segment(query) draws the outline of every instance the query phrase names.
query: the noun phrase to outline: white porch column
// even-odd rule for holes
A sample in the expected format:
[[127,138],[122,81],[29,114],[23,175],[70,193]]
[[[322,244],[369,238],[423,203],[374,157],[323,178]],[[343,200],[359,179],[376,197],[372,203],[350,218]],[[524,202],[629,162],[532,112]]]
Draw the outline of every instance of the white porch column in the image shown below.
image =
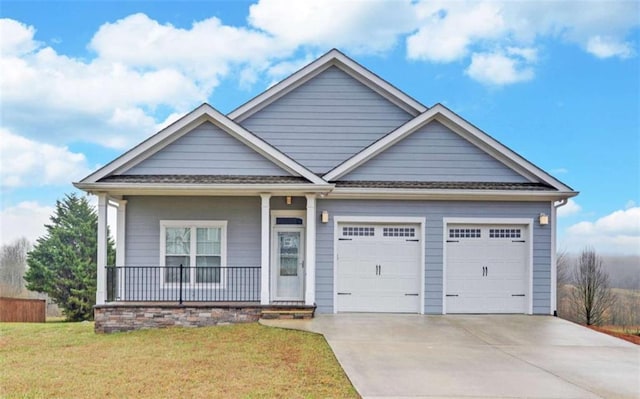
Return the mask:
[[108,199],[106,193],[98,193],[98,220],[97,243],[97,279],[96,304],[104,304],[106,301],[106,276],[107,256],[107,221]]
[[116,266],[125,266],[125,258],[126,232],[125,228],[126,218],[126,208],[127,200],[117,200],[117,215],[116,238]]
[[270,200],[271,194],[260,194],[261,200],[261,290],[260,301],[262,305],[268,305],[270,302]]
[[551,255],[551,284],[550,291],[551,289],[550,302],[550,314],[553,315],[557,310],[557,262],[556,245],[557,247],[556,239],[557,225],[556,223],[557,209],[554,202],[552,200],[551,205]]
[[307,202],[306,215],[306,251],[305,268],[306,272],[305,291],[305,305],[311,306],[315,304],[315,283],[316,261],[316,198],[315,194],[307,194],[306,197]]
[[123,268],[126,266],[126,258],[125,254],[126,248],[126,208],[127,200],[119,200],[117,209],[116,244],[116,262],[115,266],[123,267],[118,276],[118,295],[121,300],[126,300],[126,289],[125,285],[126,275],[125,277],[126,269]]

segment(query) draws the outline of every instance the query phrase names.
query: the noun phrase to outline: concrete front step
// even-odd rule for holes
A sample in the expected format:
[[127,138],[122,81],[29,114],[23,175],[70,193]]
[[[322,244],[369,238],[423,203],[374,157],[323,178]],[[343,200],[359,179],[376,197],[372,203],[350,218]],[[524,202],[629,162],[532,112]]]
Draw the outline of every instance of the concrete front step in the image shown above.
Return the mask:
[[313,319],[315,311],[315,306],[303,306],[299,307],[279,306],[271,307],[263,308],[261,314],[261,318],[266,319]]

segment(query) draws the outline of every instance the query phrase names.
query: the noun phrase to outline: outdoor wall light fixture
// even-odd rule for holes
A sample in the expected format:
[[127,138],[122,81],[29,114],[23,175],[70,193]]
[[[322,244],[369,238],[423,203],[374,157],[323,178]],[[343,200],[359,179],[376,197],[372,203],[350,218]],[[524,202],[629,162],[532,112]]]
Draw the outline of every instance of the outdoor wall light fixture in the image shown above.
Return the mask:
[[286,196],[286,203],[287,205],[291,205],[292,203],[292,197],[290,196]]
[[328,211],[324,210],[321,213],[321,222],[324,223],[328,223],[329,219],[329,216]]
[[549,217],[547,214],[541,213],[539,216],[539,224],[542,225],[548,225],[549,223]]

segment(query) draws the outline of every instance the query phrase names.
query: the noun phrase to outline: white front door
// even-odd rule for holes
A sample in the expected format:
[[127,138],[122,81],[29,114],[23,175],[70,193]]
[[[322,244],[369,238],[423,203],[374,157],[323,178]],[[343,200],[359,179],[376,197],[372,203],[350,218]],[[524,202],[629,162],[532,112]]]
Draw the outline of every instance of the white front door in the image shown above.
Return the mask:
[[304,275],[304,227],[280,226],[276,226],[274,229],[272,244],[272,263],[273,299],[278,300],[295,301],[299,301],[303,300]]

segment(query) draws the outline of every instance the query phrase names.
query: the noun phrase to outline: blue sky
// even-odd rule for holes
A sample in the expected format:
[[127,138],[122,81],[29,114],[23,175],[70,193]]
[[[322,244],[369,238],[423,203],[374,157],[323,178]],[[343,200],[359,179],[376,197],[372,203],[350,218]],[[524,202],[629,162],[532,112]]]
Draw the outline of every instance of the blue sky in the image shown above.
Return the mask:
[[602,253],[640,254],[640,2],[616,1],[557,2],[303,1],[256,0],[246,1],[145,2],[3,1],[0,5],[0,156],[2,244],[23,235],[33,240],[41,235],[56,199],[74,190],[70,181],[76,181],[206,100],[225,114],[333,47],[337,48],[427,106],[441,103],[581,193],[559,212],[559,247],[574,251],[591,244]]

